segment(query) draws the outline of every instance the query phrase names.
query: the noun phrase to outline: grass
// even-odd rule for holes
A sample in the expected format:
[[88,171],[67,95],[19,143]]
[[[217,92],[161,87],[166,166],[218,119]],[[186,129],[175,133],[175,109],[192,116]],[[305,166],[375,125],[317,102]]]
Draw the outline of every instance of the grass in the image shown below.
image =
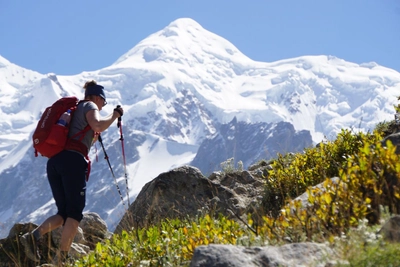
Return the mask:
[[[382,225],[371,226],[367,226],[367,221],[365,220],[356,228],[351,230],[348,234],[337,239],[334,245],[337,249],[337,250],[342,252],[341,257],[349,263],[338,266],[367,267],[396,267],[400,266],[400,243],[393,243],[384,241],[382,237],[377,233],[381,226]],[[386,212],[386,218],[388,219],[388,213]],[[383,218],[382,221],[386,221]]]

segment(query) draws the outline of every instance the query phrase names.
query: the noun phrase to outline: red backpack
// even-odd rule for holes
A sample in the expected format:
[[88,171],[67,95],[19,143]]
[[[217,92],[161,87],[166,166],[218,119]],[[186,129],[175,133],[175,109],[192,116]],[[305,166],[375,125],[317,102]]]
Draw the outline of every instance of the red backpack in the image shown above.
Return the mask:
[[[67,126],[58,125],[57,122],[63,113],[70,109],[71,118],[72,118],[79,102],[78,98],[72,96],[70,97],[64,97],[56,101],[50,106],[46,108],[39,121],[32,137],[33,143],[33,147],[35,150],[35,156],[37,157],[39,152],[43,156],[44,156],[49,158],[59,153],[66,147],[70,122]],[[85,129],[73,136],[74,137],[82,135],[80,141],[83,137],[85,132],[91,128],[88,125]]]

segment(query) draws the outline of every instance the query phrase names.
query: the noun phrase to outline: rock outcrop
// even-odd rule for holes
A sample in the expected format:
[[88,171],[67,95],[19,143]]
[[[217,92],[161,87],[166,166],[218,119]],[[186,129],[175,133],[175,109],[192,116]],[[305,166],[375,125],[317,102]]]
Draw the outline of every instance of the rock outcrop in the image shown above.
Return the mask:
[[400,215],[396,215],[392,217],[387,221],[385,223],[379,231],[378,233],[382,235],[385,240],[389,242],[393,242],[400,243]]
[[[0,239],[0,267],[22,266],[27,267],[34,267],[42,265],[47,266],[46,264],[50,262],[56,253],[61,236],[61,227],[43,236],[38,243],[39,250],[41,258],[41,262],[35,262],[29,259],[25,254],[19,239],[24,233],[31,231],[37,227],[38,225],[31,223],[16,223],[11,229],[8,236],[4,239]],[[78,228],[78,232],[73,241],[70,251],[70,255],[74,258],[78,258],[88,254],[92,250],[95,248],[96,244],[111,236],[111,234],[107,229],[106,223],[102,220],[98,214],[94,213],[85,213],[83,218]]]
[[162,174],[150,182],[145,185],[116,228],[115,233],[121,233],[122,230],[129,230],[133,227],[144,227],[156,223],[165,218],[184,218],[197,215],[202,211],[215,214],[221,213],[228,217],[239,217],[248,213],[258,213],[259,205],[261,199],[263,188],[263,180],[256,175],[248,171],[234,172],[223,175],[219,173],[214,173],[208,178],[204,177],[197,168],[189,166],[183,166]]

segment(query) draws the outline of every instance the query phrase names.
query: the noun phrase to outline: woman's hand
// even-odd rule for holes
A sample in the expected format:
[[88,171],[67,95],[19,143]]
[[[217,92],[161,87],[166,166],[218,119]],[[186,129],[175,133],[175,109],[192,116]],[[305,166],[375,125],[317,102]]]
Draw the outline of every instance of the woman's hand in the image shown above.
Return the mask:
[[117,117],[122,117],[123,116],[123,112],[124,112],[122,107],[119,105],[114,109],[114,114],[116,112],[120,115]]

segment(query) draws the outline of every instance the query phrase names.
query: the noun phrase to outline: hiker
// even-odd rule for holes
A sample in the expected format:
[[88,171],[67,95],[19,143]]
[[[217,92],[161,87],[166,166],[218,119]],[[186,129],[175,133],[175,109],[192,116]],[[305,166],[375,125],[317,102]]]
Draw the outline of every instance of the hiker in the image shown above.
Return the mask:
[[[90,148],[95,141],[98,134],[106,130],[115,120],[123,115],[123,110],[119,105],[112,113],[101,119],[99,112],[107,104],[103,86],[96,83],[96,81],[92,80],[85,83],[84,87],[85,91],[84,97],[84,101],[80,101],[75,111],[71,121],[68,136],[69,138],[63,151],[50,158],[47,162],[47,176],[58,211],[57,214],[48,218],[38,227],[31,232],[24,234],[21,238],[21,242],[25,248],[26,255],[33,261],[39,261],[40,257],[37,247],[37,241],[45,234],[63,225],[63,227],[58,255],[54,258],[62,262],[68,257],[68,253],[78,228],[79,224],[83,217],[82,213],[85,206],[86,192],[86,184],[90,170],[90,163],[88,155]],[[76,138],[78,132],[83,132],[83,136]],[[91,126],[87,130],[83,131],[87,125]]]

